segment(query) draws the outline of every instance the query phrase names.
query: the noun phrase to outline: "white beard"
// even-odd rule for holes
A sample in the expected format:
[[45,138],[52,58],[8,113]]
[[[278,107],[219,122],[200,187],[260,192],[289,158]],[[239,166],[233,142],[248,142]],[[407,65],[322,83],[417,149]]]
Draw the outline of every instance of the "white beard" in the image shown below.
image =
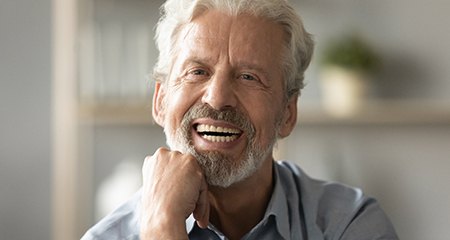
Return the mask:
[[[197,152],[192,144],[192,140],[190,135],[192,118],[188,112],[184,117],[182,122],[182,126],[176,130],[166,125],[164,129],[168,146],[173,150],[179,151],[186,154],[187,153],[193,155],[197,160],[204,172],[207,183],[211,186],[226,188],[247,178],[255,173],[272,152],[275,143],[278,130],[278,123],[271,142],[266,146],[259,146],[256,142],[254,135],[254,128],[249,124],[249,120],[245,119],[246,124],[241,124],[244,129],[245,134],[247,134],[248,143],[244,155],[241,159],[234,159],[227,155],[217,151]],[[194,112],[200,108],[205,108],[201,106],[194,106]]]

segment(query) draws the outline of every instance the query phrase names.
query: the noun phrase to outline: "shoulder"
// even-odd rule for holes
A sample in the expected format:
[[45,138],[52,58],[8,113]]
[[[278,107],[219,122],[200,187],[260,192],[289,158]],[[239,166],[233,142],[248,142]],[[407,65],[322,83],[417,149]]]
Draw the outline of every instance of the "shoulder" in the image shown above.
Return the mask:
[[281,161],[277,163],[277,169],[279,173],[282,184],[291,188],[295,188],[301,196],[302,202],[305,204],[312,204],[318,207],[326,207],[336,205],[349,205],[353,206],[359,204],[367,198],[359,188],[350,187],[340,183],[314,179],[310,177],[299,167],[295,164],[290,162]]
[[109,240],[124,239],[130,240],[135,239],[139,239],[139,211],[141,194],[140,190],[127,201],[111,213],[102,219],[85,233],[81,240],[101,240],[105,239]]
[[318,238],[335,239],[397,239],[395,232],[389,220],[375,199],[365,195],[361,189],[334,182],[318,180],[310,177],[306,174],[295,164],[288,162],[277,162],[276,167],[281,181],[288,194],[294,194],[298,195],[298,201],[304,220],[304,224],[307,229],[308,235],[314,239]]

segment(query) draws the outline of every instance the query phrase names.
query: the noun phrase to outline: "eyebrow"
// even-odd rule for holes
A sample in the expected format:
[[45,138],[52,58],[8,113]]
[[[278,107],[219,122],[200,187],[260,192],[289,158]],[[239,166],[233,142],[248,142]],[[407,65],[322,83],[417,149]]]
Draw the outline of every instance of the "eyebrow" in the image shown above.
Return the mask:
[[[183,66],[194,63],[194,64],[205,65],[209,66],[215,64],[211,64],[211,62],[214,62],[213,58],[203,57],[189,57],[191,58],[187,58],[183,63]],[[262,73],[266,75],[270,75],[269,74],[266,69],[265,69],[262,67],[255,64],[250,63],[246,62],[239,62],[233,67],[237,68],[241,68],[255,70]]]
[[237,68],[243,68],[248,69],[255,70],[267,76],[270,76],[266,69],[264,69],[264,68],[254,64],[245,62],[238,62],[237,66],[239,67]]
[[190,58],[186,60],[186,62],[191,63],[195,63],[204,65],[206,65],[204,64],[209,65],[210,62],[212,62],[212,58],[200,58],[196,57],[194,58]]
[[212,65],[209,63],[213,62],[212,58],[210,58],[204,57],[206,58],[198,57],[190,57],[186,59],[185,60],[182,64],[183,68],[184,67],[190,64],[196,64],[210,66]]

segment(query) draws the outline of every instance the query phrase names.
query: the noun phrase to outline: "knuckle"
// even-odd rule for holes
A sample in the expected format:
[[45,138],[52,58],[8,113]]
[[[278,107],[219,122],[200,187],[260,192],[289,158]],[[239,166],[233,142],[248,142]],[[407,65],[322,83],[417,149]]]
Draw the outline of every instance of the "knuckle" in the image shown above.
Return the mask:
[[144,160],[144,164],[152,160],[153,156],[151,155],[149,155],[145,157]]
[[155,155],[159,155],[167,153],[169,150],[163,147],[159,147],[155,152]]

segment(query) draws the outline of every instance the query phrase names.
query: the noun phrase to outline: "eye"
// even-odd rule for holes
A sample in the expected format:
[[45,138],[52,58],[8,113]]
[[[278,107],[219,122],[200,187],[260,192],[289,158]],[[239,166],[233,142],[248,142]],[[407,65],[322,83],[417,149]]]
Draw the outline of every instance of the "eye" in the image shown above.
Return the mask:
[[189,71],[189,74],[194,75],[207,75],[207,72],[205,70],[199,69],[196,69]]
[[251,81],[256,81],[257,79],[257,78],[250,74],[241,74],[240,78],[244,79],[242,80]]
[[197,81],[207,79],[209,76],[209,72],[203,69],[199,68],[196,68],[189,70],[186,74],[184,78],[185,80],[192,81]]
[[239,72],[238,80],[244,85],[248,87],[266,88],[268,87],[265,82],[265,78],[264,75],[261,75],[257,73],[241,72],[240,74]]

